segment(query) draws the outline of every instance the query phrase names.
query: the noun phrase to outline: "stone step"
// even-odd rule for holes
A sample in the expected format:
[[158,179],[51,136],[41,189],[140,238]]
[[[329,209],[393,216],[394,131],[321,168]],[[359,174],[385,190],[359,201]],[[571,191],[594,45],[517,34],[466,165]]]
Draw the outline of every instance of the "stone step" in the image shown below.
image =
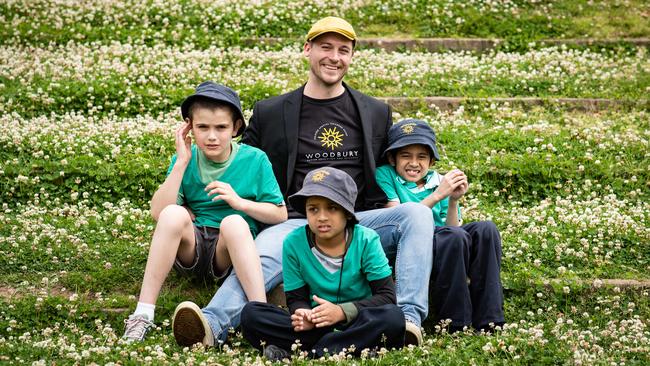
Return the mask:
[[[359,47],[378,48],[388,51],[415,50],[426,50],[431,52],[450,51],[462,51],[485,52],[494,48],[505,41],[503,39],[481,38],[416,38],[412,39],[402,38],[360,38],[358,41]],[[650,38],[611,38],[607,39],[585,38],[578,39],[551,39],[541,40],[535,43],[550,46],[558,46],[562,45],[571,46],[607,46],[619,44],[627,44],[639,47],[650,47]],[[263,37],[259,38],[247,38],[243,40],[243,43],[250,46],[259,45],[273,45],[287,43],[301,43],[303,39],[285,38],[274,38]]]
[[438,109],[442,111],[452,111],[458,109],[461,105],[474,102],[483,103],[508,104],[514,106],[528,108],[539,106],[557,105],[569,110],[573,110],[591,112],[603,111],[625,107],[650,108],[650,100],[640,100],[636,101],[609,99],[591,98],[551,98],[529,97],[494,97],[482,98],[434,96],[432,97],[379,97],[379,99],[385,102],[398,111],[407,110],[411,110],[423,107],[431,109]]

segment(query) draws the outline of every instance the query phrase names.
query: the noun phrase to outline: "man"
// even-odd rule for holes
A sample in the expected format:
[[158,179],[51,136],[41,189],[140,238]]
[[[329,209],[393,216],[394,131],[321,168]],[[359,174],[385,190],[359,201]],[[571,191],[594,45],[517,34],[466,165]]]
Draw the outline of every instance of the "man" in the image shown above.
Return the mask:
[[[305,85],[289,93],[258,102],[241,141],[265,151],[273,166],[274,173],[285,198],[300,190],[307,172],[319,167],[329,166],[343,170],[355,180],[359,193],[354,207],[360,224],[373,229],[379,234],[386,255],[394,264],[398,304],[406,318],[406,344],[420,344],[422,340],[420,326],[428,311],[428,284],[432,261],[433,221],[431,211],[422,205],[410,203],[387,209],[377,209],[386,205],[387,197],[375,182],[375,169],[386,146],[388,131],[392,123],[390,106],[348,87],[343,81],[353,57],[357,36],[352,26],[342,18],[326,17],[315,23],[309,31],[302,52],[309,63],[309,77]],[[208,305],[192,319],[175,323],[174,332],[195,333],[195,342],[202,342],[206,332],[213,332],[215,339],[225,341],[229,327],[238,327],[241,310],[247,300],[234,272],[224,282]],[[282,282],[281,245],[286,235],[294,229],[307,224],[304,217],[289,206],[289,220],[262,231],[255,240],[261,259],[267,292]]]

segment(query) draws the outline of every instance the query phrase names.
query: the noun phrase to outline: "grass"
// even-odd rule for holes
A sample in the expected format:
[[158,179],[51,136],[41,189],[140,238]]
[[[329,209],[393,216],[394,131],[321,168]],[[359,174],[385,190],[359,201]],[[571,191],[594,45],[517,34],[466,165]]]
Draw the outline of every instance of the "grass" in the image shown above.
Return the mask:
[[346,2],[337,7],[332,4],[281,0],[258,2],[242,2],[206,3],[196,0],[159,3],[151,1],[139,2],[128,1],[112,3],[99,3],[83,1],[78,4],[64,4],[46,0],[24,2],[20,1],[0,3],[0,14],[4,20],[0,25],[0,39],[13,43],[44,45],[52,43],[84,42],[117,40],[122,42],[133,41],[149,45],[155,44],[182,45],[190,43],[196,47],[205,48],[215,44],[228,45],[239,44],[244,37],[269,37],[302,38],[307,32],[309,25],[324,14],[341,16],[350,20],[363,37],[476,37],[503,38],[513,47],[524,48],[531,42],[549,38],[606,38],[647,37],[650,31],[647,20],[650,9],[646,2],[640,0],[614,1],[563,0],[550,2],[526,1],[460,1],[456,0],[416,1],[392,1]]
[[[519,319],[494,335],[457,334],[452,336],[442,332],[432,325],[422,347],[382,353],[379,358],[350,360],[344,364],[379,365],[383,364],[400,365],[427,364],[463,365],[467,364],[552,365],[566,362],[576,364],[607,364],[611,362],[641,365],[648,362],[648,331],[643,319],[647,317],[650,303],[647,290],[642,292],[613,289],[574,288],[533,287],[507,293],[505,307],[507,319]],[[121,295],[85,294],[66,296],[53,295],[48,286],[40,283],[35,286],[43,293],[39,295],[27,295],[9,302],[0,299],[2,309],[0,323],[4,332],[0,347],[1,361],[6,364],[41,363],[75,363],[166,364],[191,363],[252,364],[262,363],[258,354],[236,333],[221,351],[183,348],[176,346],[171,335],[168,319],[175,304],[186,296],[203,293],[195,299],[200,302],[211,290],[205,288],[192,292],[169,289],[165,291],[158,308],[159,327],[143,344],[127,345],[118,342],[123,314],[105,310],[128,303]],[[298,365],[317,364],[340,364],[340,356],[318,361],[310,361],[296,354],[293,363]]]
[[[502,48],[485,54],[358,51],[346,82],[373,96],[556,97],[614,98],[628,102],[625,107],[598,113],[569,112],[551,103],[526,110],[500,103],[466,102],[458,112],[438,113],[426,107],[396,110],[393,119],[413,117],[429,120],[436,132],[442,158],[435,167],[442,172],[457,166],[466,172],[472,185],[462,204],[465,221],[490,219],[497,223],[503,238],[502,278],[505,290],[506,327],[493,335],[447,334],[440,325],[427,320],[424,346],[381,353],[379,357],[353,359],[340,355],[313,361],[295,353],[293,364],[343,365],[522,365],[591,364],[644,365],[650,363],[650,288],[602,288],[599,279],[614,278],[650,280],[650,170],[649,159],[650,119],[644,99],[650,87],[648,49],[625,46],[572,48],[539,46],[539,39],[589,37],[649,37],[648,6],[644,1],[469,1],[451,0],[318,3],[277,0],[257,2],[181,0],[160,2],[19,0],[0,2],[0,229],[0,365],[100,364],[117,365],[164,364],[264,364],[264,360],[236,332],[223,349],[181,348],[174,341],[169,324],[175,305],[188,298],[204,306],[215,292],[216,284],[192,282],[171,273],[157,304],[156,329],[144,343],[129,345],[120,342],[124,319],[135,306],[154,223],[148,214],[148,202],[163,178],[173,151],[173,129],[179,123],[178,106],[200,81],[212,78],[240,91],[247,118],[255,102],[302,85],[308,71],[295,40],[304,36],[311,22],[325,14],[339,14],[349,19],[363,37],[495,37],[507,39]],[[291,38],[286,44],[265,48],[243,47],[243,37],[276,36]]]
[[[90,113],[99,115],[114,114],[120,116],[155,115],[175,109],[201,81],[213,79],[234,87],[240,94],[245,108],[251,108],[256,101],[302,86],[309,67],[295,47],[272,51],[234,48],[184,51],[165,46],[150,47],[130,44],[113,44],[107,47],[96,44],[71,43],[65,46],[31,47],[0,47],[0,112],[16,112],[25,117],[86,110]],[[481,55],[458,53],[433,54],[420,52],[392,53],[369,50],[357,52],[347,80],[354,87],[376,96],[420,97],[424,96],[578,98],[613,98],[632,104],[647,101],[646,95],[650,87],[650,62],[645,48],[592,51],[552,47],[523,53],[509,52],[493,52]]]

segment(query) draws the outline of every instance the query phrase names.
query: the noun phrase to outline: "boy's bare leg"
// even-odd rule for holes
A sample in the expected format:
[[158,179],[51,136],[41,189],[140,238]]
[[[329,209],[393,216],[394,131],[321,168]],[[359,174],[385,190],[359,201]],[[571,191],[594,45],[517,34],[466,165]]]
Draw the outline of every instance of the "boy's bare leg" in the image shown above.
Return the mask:
[[255,246],[254,240],[247,222],[240,215],[231,215],[222,220],[220,229],[220,233],[216,248],[215,254],[216,270],[220,274],[232,265],[235,271],[243,289],[249,301],[266,302],[266,296],[260,258]]
[[169,205],[161,211],[152,239],[144,275],[139,299],[141,303],[155,304],[161,288],[177,257],[184,266],[190,266],[196,257],[195,248],[196,244],[193,223],[187,210],[181,206],[175,205]]

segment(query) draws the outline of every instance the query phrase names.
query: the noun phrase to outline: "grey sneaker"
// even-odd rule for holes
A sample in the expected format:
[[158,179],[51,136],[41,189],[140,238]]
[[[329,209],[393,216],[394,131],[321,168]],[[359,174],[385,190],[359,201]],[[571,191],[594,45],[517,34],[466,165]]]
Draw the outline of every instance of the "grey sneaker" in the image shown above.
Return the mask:
[[422,333],[420,327],[410,321],[406,321],[405,328],[405,346],[413,345],[418,346],[422,345],[423,339]]
[[143,341],[146,335],[155,325],[144,315],[135,315],[131,314],[128,318],[124,320],[125,326],[125,332],[121,339],[125,339],[128,343],[134,342],[138,342]]
[[209,346],[214,346],[214,336],[207,320],[198,305],[190,301],[186,301],[179,304],[175,311],[172,322],[172,327],[174,336],[178,344],[182,346],[191,346],[197,343]]
[[263,354],[267,359],[268,360],[272,362],[278,361],[282,361],[284,359],[291,359],[291,356],[289,352],[277,346],[273,345],[268,345],[264,350]]

